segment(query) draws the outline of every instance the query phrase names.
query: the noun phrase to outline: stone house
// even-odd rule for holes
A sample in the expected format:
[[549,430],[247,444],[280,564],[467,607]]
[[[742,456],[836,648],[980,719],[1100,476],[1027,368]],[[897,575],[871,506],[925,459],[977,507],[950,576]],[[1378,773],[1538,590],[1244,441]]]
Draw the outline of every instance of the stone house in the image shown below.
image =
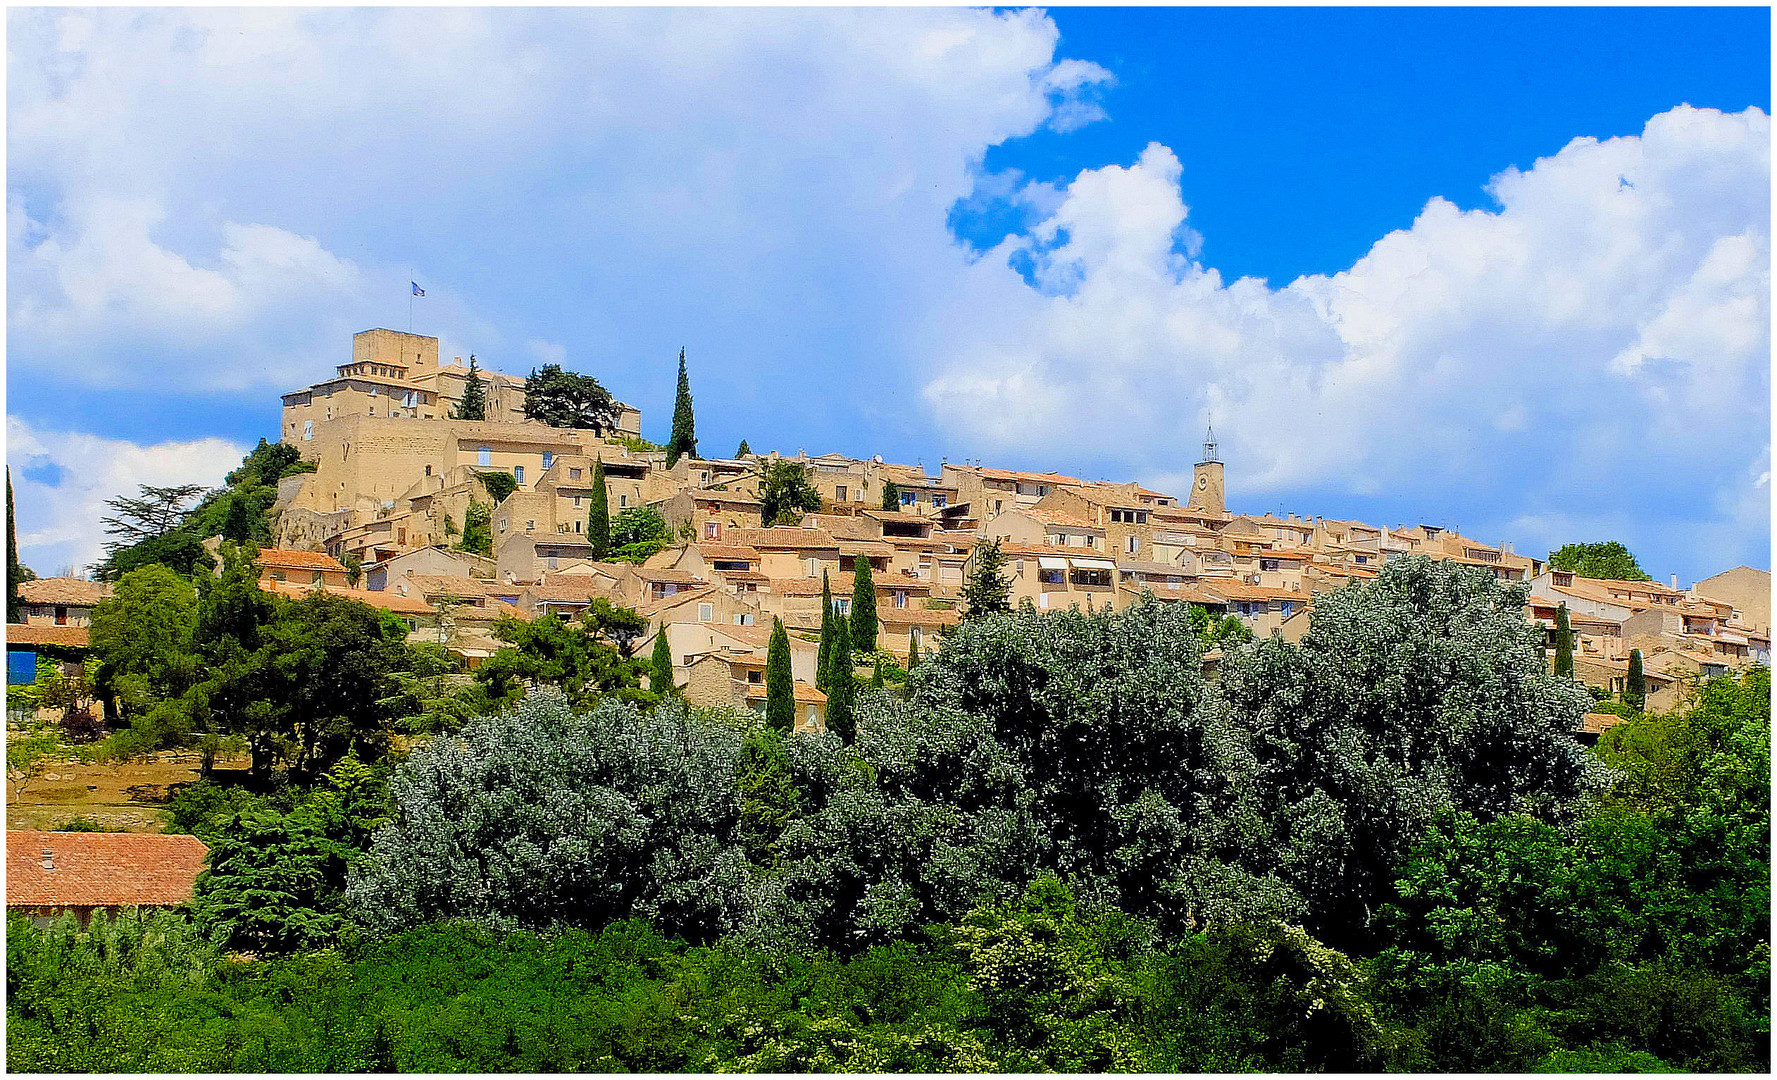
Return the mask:
[[109,584],[71,577],[51,577],[21,582],[18,587],[22,624],[38,626],[90,626],[92,612],[99,602],[113,594]]
[[84,928],[95,913],[115,914],[128,908],[173,908],[190,901],[198,874],[203,870],[208,848],[201,840],[187,834],[50,832],[7,830],[6,906],[9,912],[28,916],[40,928],[71,912]]

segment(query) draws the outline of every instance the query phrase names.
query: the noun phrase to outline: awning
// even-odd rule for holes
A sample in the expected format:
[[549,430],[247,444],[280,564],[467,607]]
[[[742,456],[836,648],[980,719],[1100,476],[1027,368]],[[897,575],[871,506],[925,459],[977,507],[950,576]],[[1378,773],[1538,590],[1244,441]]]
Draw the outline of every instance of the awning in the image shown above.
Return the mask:
[[1112,561],[1100,558],[1093,558],[1073,557],[1071,561],[1074,567],[1080,569],[1105,570],[1114,570],[1115,566]]
[[1067,570],[1068,560],[1061,557],[1043,556],[1039,556],[1038,560],[1040,568],[1046,570]]

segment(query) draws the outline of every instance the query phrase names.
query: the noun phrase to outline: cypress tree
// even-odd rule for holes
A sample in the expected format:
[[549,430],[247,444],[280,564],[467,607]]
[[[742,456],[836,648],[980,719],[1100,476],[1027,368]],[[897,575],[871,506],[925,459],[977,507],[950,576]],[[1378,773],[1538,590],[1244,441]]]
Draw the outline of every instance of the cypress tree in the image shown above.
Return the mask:
[[610,552],[610,522],[605,477],[601,459],[597,459],[593,469],[587,526],[587,539],[592,548],[592,559],[605,560]]
[[733,456],[737,459],[745,457],[752,453],[748,444],[747,440],[743,438]]
[[883,663],[880,655],[878,655],[875,665],[871,684],[874,689],[881,689],[885,686]]
[[22,621],[21,608],[18,591],[19,584],[26,579],[18,554],[13,490],[10,479],[10,467],[6,471],[6,508],[8,553],[6,622],[15,623]]
[[828,679],[826,710],[826,722],[828,730],[839,736],[849,746],[855,739],[856,728],[853,708],[855,697],[855,676],[850,635],[845,620],[838,620],[836,626],[835,640]]
[[766,726],[784,733],[794,730],[795,711],[794,686],[787,634],[780,619],[774,618],[774,627],[769,640],[766,670]]
[[875,652],[877,643],[877,630],[876,597],[870,564],[867,558],[860,556],[854,560],[854,587],[850,616],[850,641],[860,652]]
[[692,403],[686,366],[685,351],[682,347],[679,362],[678,385],[671,434],[666,454],[665,468],[672,469],[681,456],[695,457],[697,453]]
[[671,692],[674,687],[670,646],[667,633],[666,625],[663,621],[659,626],[651,656],[651,673],[650,689],[657,694],[664,695]]
[[462,396],[456,409],[451,415],[451,419],[485,421],[485,385],[478,372],[476,357],[472,354],[470,358],[469,370]]
[[900,507],[900,492],[897,484],[891,480],[883,480],[881,508],[885,511],[898,511]]
[[974,564],[964,588],[963,597],[965,607],[962,618],[968,619],[984,615],[1007,613],[1011,611],[1010,597],[1011,585],[1003,576],[1005,558],[997,540],[977,545],[973,558]]
[[919,645],[915,632],[910,629],[909,634],[908,660],[907,669],[910,673],[920,661]]
[[229,503],[221,533],[223,539],[241,543],[247,542],[253,539],[253,523],[251,509],[246,500],[239,492],[229,494]]
[[824,692],[827,688],[828,666],[831,657],[833,638],[833,606],[828,573],[823,569],[822,611],[816,674],[816,687]]
[[1573,643],[1568,614],[1565,603],[1558,605],[1555,621],[1555,643],[1554,674],[1558,677],[1573,677]]
[[1641,651],[1637,648],[1630,653],[1624,696],[1624,702],[1638,711],[1644,711],[1646,702],[1646,683]]

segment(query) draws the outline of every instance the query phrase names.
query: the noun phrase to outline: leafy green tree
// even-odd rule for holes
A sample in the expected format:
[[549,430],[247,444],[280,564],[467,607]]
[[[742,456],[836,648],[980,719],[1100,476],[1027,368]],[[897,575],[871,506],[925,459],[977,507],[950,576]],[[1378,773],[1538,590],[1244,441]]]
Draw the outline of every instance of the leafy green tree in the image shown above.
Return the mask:
[[797,819],[801,801],[786,748],[784,734],[773,728],[758,728],[748,734],[736,764],[736,789],[740,805],[737,840],[751,865],[767,871],[780,865],[779,840],[786,829]]
[[849,627],[845,620],[837,620],[835,630],[835,638],[829,663],[827,696],[825,712],[827,729],[840,737],[848,746],[856,740],[855,698],[856,694],[855,664]]
[[517,489],[518,483],[513,474],[505,471],[484,471],[476,474],[496,507]]
[[1254,641],[1254,636],[1250,626],[1237,615],[1229,614],[1218,617],[1211,615],[1206,609],[1196,605],[1191,605],[1192,626],[1207,648],[1229,648]]
[[795,714],[794,687],[788,638],[780,619],[774,618],[774,625],[769,639],[765,677],[766,683],[766,722],[768,727],[786,734],[793,730]]
[[1004,575],[1005,558],[1000,549],[999,540],[993,540],[977,544],[973,557],[973,563],[964,586],[962,618],[966,620],[989,615],[1004,614],[1011,611],[1010,599],[1011,585]]
[[199,920],[224,946],[258,953],[320,947],[331,944],[345,924],[339,915],[318,910],[326,883],[326,862],[335,855],[334,845],[309,824],[268,809],[236,813],[226,828],[210,837],[207,869],[198,875],[192,905]]
[[190,583],[165,566],[152,564],[123,575],[111,595],[98,603],[93,612],[89,639],[93,654],[99,661],[94,687],[107,706],[107,714],[131,724],[145,717],[158,704],[177,701],[201,679],[202,673],[193,641],[197,618],[197,594]]
[[1555,655],[1554,660],[1554,674],[1559,677],[1573,678],[1573,638],[1566,606],[1562,602],[1557,609],[1554,630]]
[[849,643],[859,651],[872,653],[876,650],[878,631],[876,593],[869,559],[859,555],[854,561],[854,588],[849,616],[850,628]]
[[819,493],[810,481],[806,467],[798,462],[779,460],[765,465],[759,481],[758,496],[761,507],[761,523],[766,526],[798,523],[803,513],[820,510],[822,503]]
[[695,457],[697,452],[693,411],[686,366],[685,351],[682,347],[679,359],[678,380],[671,434],[666,452],[665,468],[672,469],[681,457]]
[[871,688],[880,690],[884,688],[885,682],[884,662],[880,654],[876,658],[871,683]]
[[664,622],[657,629],[651,659],[650,688],[654,693],[663,695],[669,693],[674,687],[672,658],[666,629]]
[[900,507],[900,492],[897,484],[892,480],[884,479],[882,487],[881,509],[885,511],[898,511]]
[[464,685],[447,679],[461,671],[461,661],[447,651],[445,645],[435,642],[416,642],[409,645],[406,668],[387,672],[393,690],[382,701],[396,730],[406,735],[424,735],[459,731],[470,719],[491,712],[494,706],[483,684],[474,682]]
[[631,562],[639,564],[669,545],[673,535],[658,510],[648,507],[630,507],[620,511],[610,522],[610,540],[614,560]]
[[614,647],[622,658],[628,659],[633,655],[635,642],[648,631],[648,621],[633,609],[614,604],[604,597],[594,597],[579,616],[579,622],[590,634]]
[[557,364],[546,364],[540,369],[533,369],[527,379],[525,390],[524,415],[554,427],[588,429],[601,433],[615,432],[621,413],[620,407],[607,390],[592,377],[565,371]]
[[752,452],[747,441],[743,437],[734,454],[734,458],[739,459],[749,456]]
[[472,354],[470,358],[468,373],[462,394],[457,407],[451,414],[451,419],[460,420],[485,421],[486,417],[486,395],[485,384],[480,376],[476,357]]
[[246,498],[231,494],[227,500],[227,511],[221,535],[226,540],[243,543],[255,540],[254,531],[255,514],[253,508]]
[[455,546],[456,550],[492,557],[492,528],[491,523],[492,505],[471,499],[464,513],[464,522],[461,537]]
[[591,481],[587,527],[588,542],[592,548],[592,559],[600,561],[607,559],[611,550],[611,525],[608,506],[608,494],[602,459],[595,459]]
[[1647,695],[1646,682],[1641,651],[1635,648],[1630,654],[1625,685],[1624,701],[1637,711],[1645,709]]
[[1549,566],[1553,569],[1574,573],[1586,577],[1630,581],[1647,581],[1653,579],[1642,570],[1631,552],[1619,541],[1591,543],[1569,543],[1549,555]]
[[493,629],[494,636],[507,644],[475,670],[475,676],[495,702],[510,703],[523,695],[526,684],[557,686],[575,705],[591,703],[607,693],[635,700],[646,700],[639,683],[647,668],[643,661],[624,657],[617,648],[599,639],[597,633],[582,623],[571,624],[547,613],[527,622],[509,617],[499,618]]
[[363,575],[362,560],[355,554],[347,552],[342,557],[340,561],[346,569],[348,586],[355,588],[359,586]]
[[303,461],[299,448],[282,442],[270,443],[262,437],[256,446],[247,455],[240,466],[226,475],[224,482],[227,487],[234,488],[274,485],[283,477],[314,471],[313,463]]
[[104,544],[105,558],[91,568],[99,579],[113,582],[132,569],[157,561],[188,577],[198,570],[209,570],[216,564],[201,542],[209,534],[187,524],[187,518],[193,511],[189,504],[206,492],[204,486],[192,484],[166,487],[140,485],[140,497],[119,496],[105,501],[112,513],[100,520],[111,539]]

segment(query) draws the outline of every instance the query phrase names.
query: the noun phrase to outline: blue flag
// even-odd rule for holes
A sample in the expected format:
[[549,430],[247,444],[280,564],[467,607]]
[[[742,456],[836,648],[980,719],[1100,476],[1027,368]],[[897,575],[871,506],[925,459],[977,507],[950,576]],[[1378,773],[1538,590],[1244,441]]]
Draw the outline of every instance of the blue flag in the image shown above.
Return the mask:
[[409,281],[412,289],[412,295],[422,297],[425,295],[425,291],[414,282]]

